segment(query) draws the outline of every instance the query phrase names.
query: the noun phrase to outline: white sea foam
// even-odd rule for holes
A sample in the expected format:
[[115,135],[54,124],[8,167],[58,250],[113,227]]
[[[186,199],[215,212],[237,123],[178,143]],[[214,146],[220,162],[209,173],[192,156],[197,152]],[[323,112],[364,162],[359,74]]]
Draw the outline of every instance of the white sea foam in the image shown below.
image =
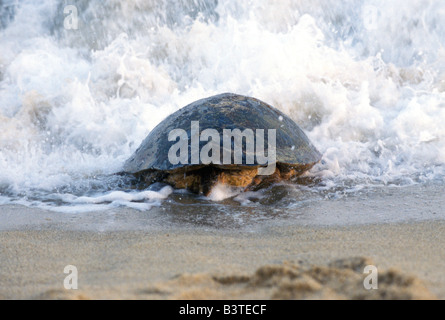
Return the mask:
[[[443,179],[445,175],[445,28],[445,3],[440,1],[326,0],[275,1],[267,0],[250,2],[228,1],[77,1],[79,30],[64,30],[63,1],[2,1],[0,20],[0,201],[47,201],[53,193],[71,194],[74,198],[58,200],[71,205],[108,204],[139,206],[156,195],[147,196],[120,191],[118,185],[101,178],[116,172],[154,126],[171,113],[194,100],[227,91],[256,97],[277,107],[299,123],[323,155],[323,160],[310,174],[323,177],[326,189],[341,185],[367,185],[408,184]],[[95,189],[100,195],[90,197]]]
[[47,206],[46,209],[63,212],[79,212],[86,211],[84,212],[103,210],[118,207],[127,207],[143,211],[148,210],[152,207],[161,205],[161,201],[169,196],[174,191],[169,185],[156,192],[156,191],[131,192],[115,191],[103,195],[91,196],[82,196],[78,197],[68,194],[64,195],[60,195],[60,199],[75,206]]
[[218,184],[213,187],[210,194],[208,196],[209,199],[213,201],[221,201],[235,196],[241,193],[242,189],[218,183]]

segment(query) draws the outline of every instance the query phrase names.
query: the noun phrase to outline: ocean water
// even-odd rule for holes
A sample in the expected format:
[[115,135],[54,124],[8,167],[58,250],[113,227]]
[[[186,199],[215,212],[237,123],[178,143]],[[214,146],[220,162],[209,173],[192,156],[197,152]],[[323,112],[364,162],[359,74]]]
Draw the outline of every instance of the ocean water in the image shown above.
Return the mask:
[[[34,1],[2,0],[0,4],[0,205],[17,204],[70,213],[98,211],[127,206],[148,213],[152,207],[206,212],[212,207],[230,215],[242,208],[243,212],[262,212],[267,215],[283,212],[309,202],[360,195],[375,191],[419,185],[443,185],[445,172],[445,2],[433,0],[294,0],[224,1],[178,0],[116,1],[80,0],[74,2],[50,0]],[[307,175],[313,182],[308,185],[283,184],[253,193],[238,193],[220,187],[209,199],[158,185],[142,190],[132,188],[128,177],[114,175],[152,129],[169,114],[194,101],[223,92],[231,92],[256,97],[276,107],[296,121],[323,155],[323,159]]]

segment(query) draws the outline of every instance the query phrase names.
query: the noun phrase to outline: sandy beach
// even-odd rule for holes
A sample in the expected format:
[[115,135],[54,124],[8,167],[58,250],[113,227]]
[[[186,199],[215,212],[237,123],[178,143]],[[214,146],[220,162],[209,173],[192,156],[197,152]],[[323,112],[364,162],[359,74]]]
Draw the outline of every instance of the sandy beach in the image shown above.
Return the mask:
[[[444,251],[440,249],[445,246],[445,223],[440,221],[420,222],[327,227],[319,226],[263,226],[260,232],[251,232],[185,229],[173,229],[169,231],[109,231],[103,232],[47,229],[43,230],[13,230],[0,232],[0,297],[4,299],[363,299],[445,299]],[[363,284],[364,279],[363,268],[370,263],[378,268],[378,290],[365,290]],[[66,290],[62,284],[66,276],[63,272],[66,265],[75,265],[78,271],[78,290]]]
[[[333,199],[316,200],[291,209],[280,209],[264,204],[254,207],[236,205],[230,201],[210,206],[193,204],[192,198],[186,198],[181,194],[170,201],[146,211],[118,207],[110,210],[80,213],[58,212],[14,204],[0,206],[0,297],[4,299],[445,299],[445,232],[443,187],[439,185],[419,185],[400,188],[384,188],[365,193]],[[66,290],[64,268],[69,265],[77,267],[78,290]],[[365,290],[364,282],[369,274],[364,272],[367,265],[376,266],[378,289]]]

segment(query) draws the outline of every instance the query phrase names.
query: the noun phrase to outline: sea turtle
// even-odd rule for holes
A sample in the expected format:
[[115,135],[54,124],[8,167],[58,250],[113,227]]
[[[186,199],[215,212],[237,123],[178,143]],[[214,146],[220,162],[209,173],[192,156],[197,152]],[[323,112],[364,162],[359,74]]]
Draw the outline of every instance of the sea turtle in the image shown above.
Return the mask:
[[[266,103],[254,98],[231,93],[225,93],[196,101],[186,106],[169,116],[154,128],[130,158],[124,163],[123,172],[132,174],[147,184],[162,182],[179,189],[188,189],[193,192],[208,195],[217,183],[244,188],[244,190],[255,190],[281,180],[292,180],[311,168],[321,159],[321,155],[294,121],[284,114]],[[241,135],[241,139],[237,140],[236,134]],[[226,133],[233,135],[226,138]],[[257,141],[251,142],[252,136]]]

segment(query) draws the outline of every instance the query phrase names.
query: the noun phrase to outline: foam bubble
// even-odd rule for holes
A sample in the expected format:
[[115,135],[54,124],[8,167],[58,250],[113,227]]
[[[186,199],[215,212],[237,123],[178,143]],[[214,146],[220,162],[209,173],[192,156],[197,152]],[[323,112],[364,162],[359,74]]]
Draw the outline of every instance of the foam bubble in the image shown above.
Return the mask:
[[219,183],[212,188],[211,192],[208,196],[209,199],[216,202],[225,200],[226,199],[231,198],[237,195],[241,192],[242,192],[242,189],[233,187]]

